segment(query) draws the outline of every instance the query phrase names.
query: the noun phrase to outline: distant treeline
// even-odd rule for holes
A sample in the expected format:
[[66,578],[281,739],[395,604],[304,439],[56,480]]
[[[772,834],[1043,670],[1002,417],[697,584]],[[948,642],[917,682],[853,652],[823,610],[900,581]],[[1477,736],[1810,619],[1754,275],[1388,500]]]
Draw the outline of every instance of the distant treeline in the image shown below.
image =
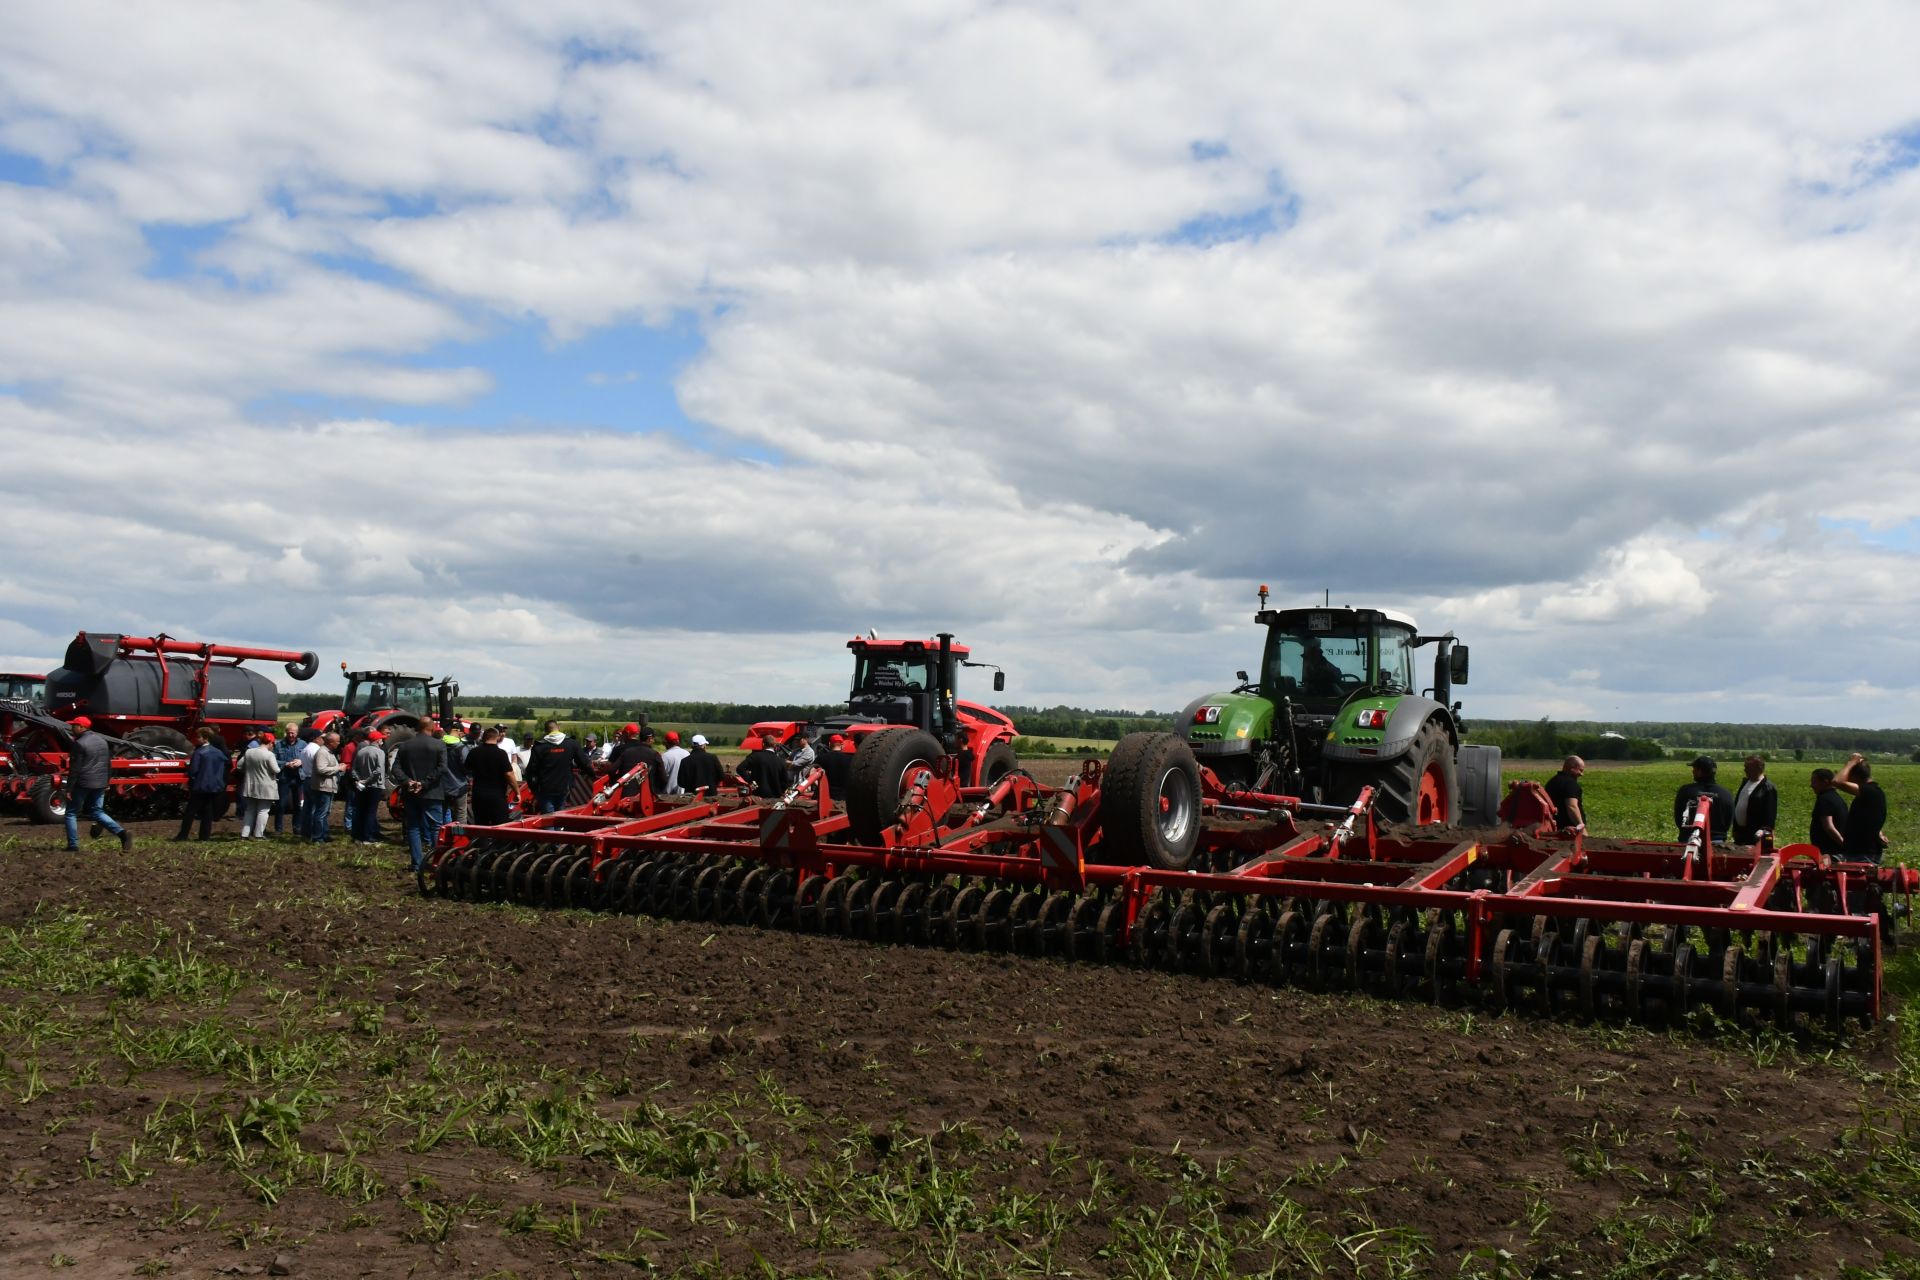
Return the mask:
[[1470,719],[1468,741],[1500,746],[1505,757],[1551,759],[1573,754],[1595,759],[1657,759],[1700,752],[1719,755],[1753,752],[1782,756],[1832,756],[1851,752],[1920,758],[1920,729],[1873,730],[1830,726],[1677,722],[1509,721]]
[[[821,719],[846,712],[845,704],[757,704],[536,696],[495,697],[463,694],[457,699],[462,707],[486,706],[488,716],[505,721],[528,720],[548,713],[565,720],[636,720],[642,713],[661,722],[711,724],[747,724],[770,719]],[[1045,709],[1013,706],[1003,708],[1024,735],[1039,737],[1069,737],[1111,741],[1138,730],[1161,730],[1171,727],[1172,714],[1074,708],[1061,705]],[[340,705],[339,695],[296,693],[281,695],[282,711],[302,714]]]

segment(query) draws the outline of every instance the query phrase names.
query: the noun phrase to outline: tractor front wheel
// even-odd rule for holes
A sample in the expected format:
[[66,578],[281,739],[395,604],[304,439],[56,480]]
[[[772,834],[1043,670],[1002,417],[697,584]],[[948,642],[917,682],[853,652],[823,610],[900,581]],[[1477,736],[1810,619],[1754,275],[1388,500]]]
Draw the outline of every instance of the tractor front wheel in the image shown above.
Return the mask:
[[1375,786],[1374,814],[1379,822],[1419,826],[1443,826],[1457,824],[1461,818],[1461,793],[1454,747],[1445,729],[1436,719],[1423,725],[1408,752],[1380,766],[1342,769],[1337,790],[1341,803],[1350,803],[1365,785]]
[[1001,742],[987,748],[982,758],[978,784],[983,787],[993,787],[1002,777],[1020,767],[1017,756],[1011,743]]

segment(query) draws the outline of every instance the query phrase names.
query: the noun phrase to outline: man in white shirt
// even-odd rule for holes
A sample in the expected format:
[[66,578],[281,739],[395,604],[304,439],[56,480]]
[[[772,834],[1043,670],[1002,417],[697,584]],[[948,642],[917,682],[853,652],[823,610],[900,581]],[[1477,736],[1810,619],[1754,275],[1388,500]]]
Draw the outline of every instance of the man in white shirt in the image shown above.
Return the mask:
[[663,773],[661,794],[682,794],[682,789],[677,781],[680,764],[691,753],[680,743],[680,735],[675,731],[668,731],[665,735],[666,749],[662,754]]

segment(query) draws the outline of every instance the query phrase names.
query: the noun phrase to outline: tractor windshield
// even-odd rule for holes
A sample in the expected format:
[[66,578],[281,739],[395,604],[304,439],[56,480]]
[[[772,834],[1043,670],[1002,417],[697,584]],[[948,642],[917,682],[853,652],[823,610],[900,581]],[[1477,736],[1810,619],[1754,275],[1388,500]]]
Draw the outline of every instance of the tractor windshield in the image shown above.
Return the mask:
[[349,718],[357,718],[371,711],[394,709],[425,718],[430,712],[428,693],[424,681],[414,680],[396,681],[389,677],[365,677],[351,680],[342,709]]
[[0,678],[0,696],[6,699],[27,701],[38,705],[44,701],[45,681],[21,676]]
[[1384,693],[1404,694],[1415,691],[1412,676],[1413,643],[1414,637],[1411,632],[1392,626],[1381,626],[1378,638],[1379,651],[1377,688]]
[[870,693],[883,694],[926,691],[933,685],[932,661],[922,656],[871,654],[857,655],[853,689],[853,694]]
[[1310,699],[1336,698],[1369,683],[1371,666],[1371,637],[1368,630],[1349,628],[1339,630],[1314,628],[1304,619],[1297,623],[1275,623],[1270,630],[1262,675],[1263,686],[1274,694]]

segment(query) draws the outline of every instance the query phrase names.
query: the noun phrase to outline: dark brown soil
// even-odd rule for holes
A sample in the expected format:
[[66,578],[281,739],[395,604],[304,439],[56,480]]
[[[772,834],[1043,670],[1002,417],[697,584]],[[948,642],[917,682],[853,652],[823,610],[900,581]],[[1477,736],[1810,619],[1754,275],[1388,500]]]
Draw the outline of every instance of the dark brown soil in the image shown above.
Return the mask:
[[[1861,1127],[1900,1113],[1889,1039],[1877,1032],[1839,1054],[1725,1033],[1579,1026],[1045,961],[905,949],[740,928],[421,901],[396,849],[366,850],[159,845],[170,824],[149,824],[131,857],[101,840],[84,856],[62,854],[51,831],[6,822],[0,929],[25,931],[78,910],[101,948],[137,951],[158,927],[248,978],[217,1012],[259,1030],[312,1008],[317,1035],[347,1048],[312,1087],[327,1118],[301,1133],[315,1151],[336,1151],[335,1130],[377,1131],[398,1083],[431,1082],[462,1051],[523,1082],[591,1080],[603,1112],[652,1104],[728,1135],[722,1171],[778,1153],[788,1175],[833,1164],[870,1187],[924,1184],[939,1169],[962,1178],[979,1219],[853,1215],[831,1231],[794,1217],[795,1196],[738,1172],[702,1185],[690,1210],[690,1175],[625,1176],[589,1146],[544,1162],[468,1137],[409,1152],[416,1128],[391,1122],[364,1158],[384,1189],[363,1203],[298,1181],[270,1205],[216,1154],[166,1158],[152,1118],[175,1102],[233,1115],[247,1099],[292,1096],[298,1082],[192,1057],[135,1071],[97,1033],[109,1017],[178,1028],[206,1012],[117,988],[58,995],[0,984],[0,1009],[64,1009],[80,1034],[7,1044],[0,1147],[0,1275],[34,1275],[70,1260],[75,1275],[612,1274],[639,1266],[701,1274],[1130,1274],[1141,1256],[1130,1223],[1157,1221],[1162,1243],[1189,1234],[1195,1249],[1171,1274],[1343,1273],[1652,1274],[1719,1263],[1729,1274],[1829,1275],[1914,1254],[1912,1214],[1849,1189],[1867,1161]],[[1059,1211],[1054,1227],[985,1211],[1030,1203]],[[29,1098],[28,1057],[58,1086]],[[582,1233],[564,1229],[569,1205],[597,1216]],[[114,1163],[137,1140],[144,1144],[124,1176]]]

